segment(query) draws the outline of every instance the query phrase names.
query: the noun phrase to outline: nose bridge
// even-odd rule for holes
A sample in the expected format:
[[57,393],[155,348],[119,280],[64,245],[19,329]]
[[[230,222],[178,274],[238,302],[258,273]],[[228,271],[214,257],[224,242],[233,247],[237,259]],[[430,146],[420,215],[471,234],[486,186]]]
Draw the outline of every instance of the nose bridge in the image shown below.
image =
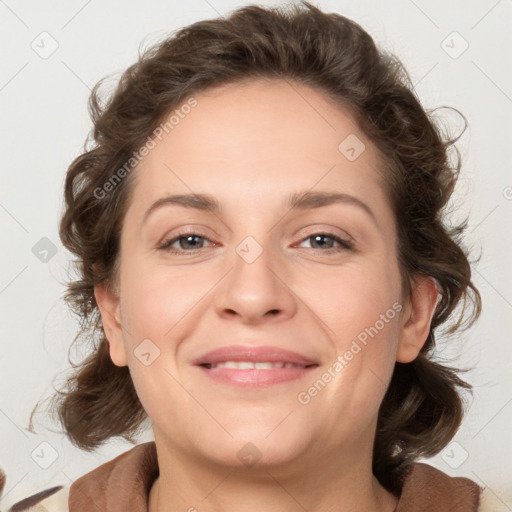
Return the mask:
[[235,248],[235,253],[232,260],[232,267],[224,283],[222,290],[217,299],[217,308],[220,314],[229,310],[231,314],[236,313],[248,320],[255,321],[269,312],[273,314],[280,313],[285,316],[293,315],[295,308],[295,302],[292,291],[285,283],[286,279],[285,268],[280,264],[281,258],[279,254],[275,252],[271,232],[262,231],[258,236],[259,240],[254,236],[248,234]]

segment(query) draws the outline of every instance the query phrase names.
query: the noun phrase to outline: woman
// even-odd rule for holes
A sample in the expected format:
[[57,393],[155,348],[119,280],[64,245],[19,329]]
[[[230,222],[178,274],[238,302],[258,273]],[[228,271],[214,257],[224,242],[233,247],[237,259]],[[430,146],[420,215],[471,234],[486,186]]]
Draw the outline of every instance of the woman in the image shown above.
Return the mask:
[[[452,369],[432,360],[436,330],[449,324],[449,333],[471,324],[480,314],[480,295],[471,280],[471,268],[460,240],[464,226],[447,229],[442,212],[453,190],[460,165],[450,165],[448,150],[454,141],[444,137],[413,93],[406,71],[396,58],[381,51],[358,24],[305,3],[285,9],[248,6],[225,18],[194,23],[147,52],[124,73],[116,90],[105,104],[100,104],[98,85],[91,96],[94,143],[70,165],[65,182],[66,209],[59,230],[64,245],[77,256],[80,278],[69,285],[67,300],[84,321],[80,337],[99,340],[92,354],[76,371],[54,403],[68,436],[77,446],[90,451],[115,435],[131,439],[150,418],[155,441],[139,445],[74,482],[69,497],[70,512],[94,509],[161,512],[165,510],[244,511],[278,510],[403,512],[413,510],[477,511],[481,488],[468,478],[453,478],[415,459],[436,454],[453,438],[463,418],[462,390],[471,388]],[[464,306],[461,317],[451,318],[460,302]]]

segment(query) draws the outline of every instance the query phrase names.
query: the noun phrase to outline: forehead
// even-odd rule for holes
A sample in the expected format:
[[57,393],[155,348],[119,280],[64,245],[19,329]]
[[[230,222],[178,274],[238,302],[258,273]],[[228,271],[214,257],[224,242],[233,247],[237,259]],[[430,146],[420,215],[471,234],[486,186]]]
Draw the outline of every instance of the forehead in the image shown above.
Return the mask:
[[243,206],[264,201],[278,201],[285,194],[306,189],[336,190],[356,196],[373,196],[373,202],[385,201],[381,183],[381,160],[378,152],[358,126],[350,111],[321,92],[301,84],[286,80],[270,79],[258,79],[216,87],[194,95],[195,106],[182,111],[177,107],[170,115],[174,114],[172,128],[165,133],[136,169],[134,197],[137,203],[148,203],[166,194],[207,192]]

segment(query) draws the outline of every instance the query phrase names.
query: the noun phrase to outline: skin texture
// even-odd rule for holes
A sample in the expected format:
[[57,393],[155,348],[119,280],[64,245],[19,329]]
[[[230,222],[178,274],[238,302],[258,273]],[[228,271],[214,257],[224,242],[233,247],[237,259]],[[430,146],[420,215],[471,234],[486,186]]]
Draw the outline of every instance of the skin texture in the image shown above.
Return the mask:
[[[397,501],[372,475],[371,464],[378,409],[390,381],[395,361],[412,362],[426,340],[438,295],[432,278],[418,278],[410,300],[403,299],[396,248],[395,220],[381,182],[379,154],[346,110],[315,89],[287,81],[259,79],[210,89],[195,96],[198,105],[161,139],[135,170],[136,183],[122,229],[118,294],[99,284],[95,289],[113,362],[119,366],[128,365],[139,397],[152,422],[161,473],[151,490],[149,510],[254,511],[393,511]],[[261,389],[240,389],[214,382],[191,362],[211,349],[233,344],[274,345],[315,358],[320,364],[309,377]],[[375,325],[397,303],[400,309],[307,405],[299,403],[297,394],[308,390],[365,329]],[[357,197],[373,211],[373,217],[355,204],[338,203],[302,211],[290,211],[285,202],[291,192],[334,191]],[[222,212],[215,214],[170,204],[154,210],[143,223],[145,211],[157,200],[169,194],[210,193],[221,203]],[[360,156],[351,162],[337,147],[351,133],[366,145]],[[261,255],[250,264],[235,251],[249,235],[262,250]],[[147,338],[161,354],[147,367],[136,357],[136,348]],[[180,229],[207,237],[173,242],[172,249],[158,249],[164,241],[178,237]],[[353,242],[350,250],[328,237],[316,244],[314,235],[325,232]],[[238,451],[244,447],[260,459],[252,467],[242,463]]]

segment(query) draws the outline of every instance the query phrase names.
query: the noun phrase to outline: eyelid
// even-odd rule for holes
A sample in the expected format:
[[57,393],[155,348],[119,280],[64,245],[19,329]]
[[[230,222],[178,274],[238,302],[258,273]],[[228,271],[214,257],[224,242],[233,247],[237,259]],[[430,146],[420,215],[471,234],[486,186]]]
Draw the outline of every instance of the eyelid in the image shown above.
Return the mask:
[[[341,247],[347,250],[354,248],[351,240],[344,238],[333,233],[327,232],[315,232],[303,238],[298,242],[301,244],[307,240],[312,238],[316,236],[324,236],[332,239],[336,242],[341,245]],[[335,248],[330,248],[326,250],[320,250],[320,252],[326,252],[324,253],[334,252],[340,249],[333,247]]]
[[356,240],[347,232],[336,226],[331,225],[327,224],[320,225],[316,224],[311,224],[300,230],[298,234],[302,241],[310,236],[318,234],[322,234],[334,237],[337,237],[352,245],[356,245]]
[[171,245],[181,238],[185,238],[187,236],[197,236],[205,240],[214,245],[219,245],[211,240],[211,238],[199,229],[195,228],[187,228],[178,231],[171,236],[164,236],[161,241],[157,245],[157,249],[166,250],[172,253],[172,252],[185,254],[194,252],[198,252],[204,248],[193,250],[174,249],[170,249]]

